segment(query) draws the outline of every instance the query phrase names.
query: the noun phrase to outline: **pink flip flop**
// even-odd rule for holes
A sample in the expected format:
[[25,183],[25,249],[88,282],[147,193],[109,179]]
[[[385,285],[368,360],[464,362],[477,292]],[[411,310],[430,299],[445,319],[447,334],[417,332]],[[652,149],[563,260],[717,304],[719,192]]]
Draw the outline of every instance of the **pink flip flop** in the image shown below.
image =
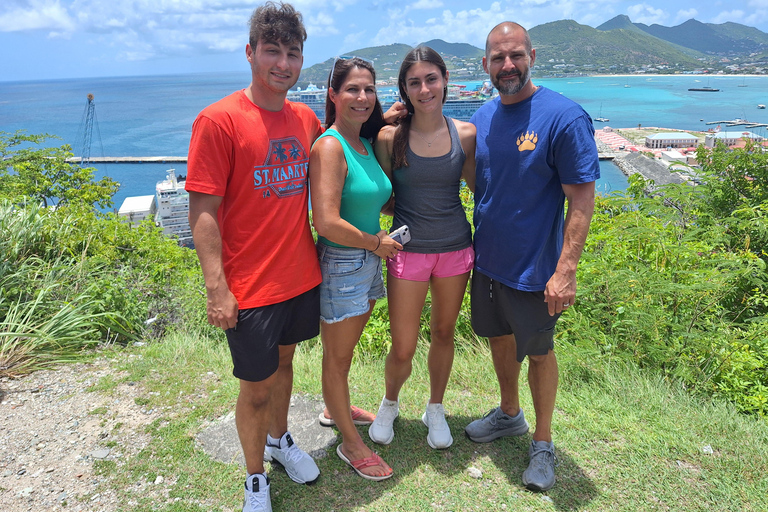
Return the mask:
[[[355,406],[351,406],[351,414],[354,425],[363,426],[372,424],[373,420],[375,419],[375,415],[367,411]],[[325,416],[325,411],[320,413],[318,418],[319,422],[322,426],[331,427],[336,425],[335,421],[331,418]]]
[[338,444],[336,451],[338,456],[342,460],[355,470],[356,473],[363,478],[374,481],[381,481],[389,478],[393,476],[393,471],[390,467],[390,471],[388,474],[381,476],[374,476],[363,473],[362,470],[369,467],[378,466],[385,467],[384,462],[378,454],[374,452],[368,457],[354,461],[350,461],[343,453],[341,448],[342,444]]

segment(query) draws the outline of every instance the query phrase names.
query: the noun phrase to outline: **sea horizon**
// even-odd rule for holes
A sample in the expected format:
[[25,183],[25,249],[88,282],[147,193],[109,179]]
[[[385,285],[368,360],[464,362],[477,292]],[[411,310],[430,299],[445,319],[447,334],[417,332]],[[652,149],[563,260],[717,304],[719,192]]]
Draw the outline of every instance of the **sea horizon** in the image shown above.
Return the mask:
[[[50,133],[61,139],[49,141],[48,145],[70,144],[76,157],[82,153],[82,123],[89,92],[95,95],[95,122],[90,154],[94,157],[171,157],[187,155],[192,122],[204,107],[248,85],[251,73],[245,72],[150,75],[143,77],[110,77],[21,81],[0,81],[0,131],[12,133],[20,129],[29,134]],[[579,103],[592,116],[609,118],[607,123],[594,122],[596,130],[608,126],[618,129],[641,126],[702,132],[714,127],[705,123],[739,118],[768,124],[768,110],[757,110],[757,104],[768,104],[768,76],[703,74],[647,75],[600,75],[557,78],[531,78],[536,85],[543,85]],[[99,176],[108,176],[122,184],[114,199],[114,208],[118,209],[125,197],[154,194],[156,182],[165,179],[167,169],[174,168],[177,174],[186,174],[186,163],[141,163],[137,164],[95,164]],[[626,178],[613,164],[604,161],[601,165],[603,176],[597,187],[603,193],[626,188]],[[719,88],[720,92],[691,93],[688,88],[708,84]],[[768,136],[762,128],[754,131],[764,137]],[[461,82],[480,84],[482,80]]]

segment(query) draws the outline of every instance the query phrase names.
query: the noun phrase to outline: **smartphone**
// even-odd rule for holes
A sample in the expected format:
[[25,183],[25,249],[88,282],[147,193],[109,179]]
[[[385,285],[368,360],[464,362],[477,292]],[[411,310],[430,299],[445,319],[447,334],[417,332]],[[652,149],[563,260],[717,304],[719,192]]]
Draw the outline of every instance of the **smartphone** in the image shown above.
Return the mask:
[[396,241],[402,245],[404,245],[410,241],[411,237],[409,229],[407,225],[404,225],[388,234],[391,238]]

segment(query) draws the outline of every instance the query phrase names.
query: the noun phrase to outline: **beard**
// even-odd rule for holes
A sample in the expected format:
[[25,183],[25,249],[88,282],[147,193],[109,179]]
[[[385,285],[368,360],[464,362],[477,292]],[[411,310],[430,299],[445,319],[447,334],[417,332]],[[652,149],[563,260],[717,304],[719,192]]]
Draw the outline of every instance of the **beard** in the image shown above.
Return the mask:
[[[513,95],[521,91],[529,81],[531,73],[530,67],[526,67],[525,71],[522,73],[518,71],[516,72],[499,72],[496,76],[491,78],[491,82],[502,95]],[[502,84],[501,79],[510,76],[518,76],[518,83],[505,82]]]

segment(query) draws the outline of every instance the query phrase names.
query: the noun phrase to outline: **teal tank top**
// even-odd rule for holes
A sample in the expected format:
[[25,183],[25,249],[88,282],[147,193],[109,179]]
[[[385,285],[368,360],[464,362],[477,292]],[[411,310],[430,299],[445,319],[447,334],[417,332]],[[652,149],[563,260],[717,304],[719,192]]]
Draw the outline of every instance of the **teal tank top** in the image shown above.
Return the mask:
[[[331,136],[337,139],[342,145],[347,165],[348,171],[342,192],[340,208],[340,217],[365,233],[376,235],[380,230],[380,212],[382,207],[390,198],[392,191],[392,184],[376,160],[372,146],[367,139],[360,138],[369,155],[363,155],[359,153],[336,131],[328,128],[317,140],[326,136]],[[335,247],[346,247],[320,236],[319,240],[324,244]]]

